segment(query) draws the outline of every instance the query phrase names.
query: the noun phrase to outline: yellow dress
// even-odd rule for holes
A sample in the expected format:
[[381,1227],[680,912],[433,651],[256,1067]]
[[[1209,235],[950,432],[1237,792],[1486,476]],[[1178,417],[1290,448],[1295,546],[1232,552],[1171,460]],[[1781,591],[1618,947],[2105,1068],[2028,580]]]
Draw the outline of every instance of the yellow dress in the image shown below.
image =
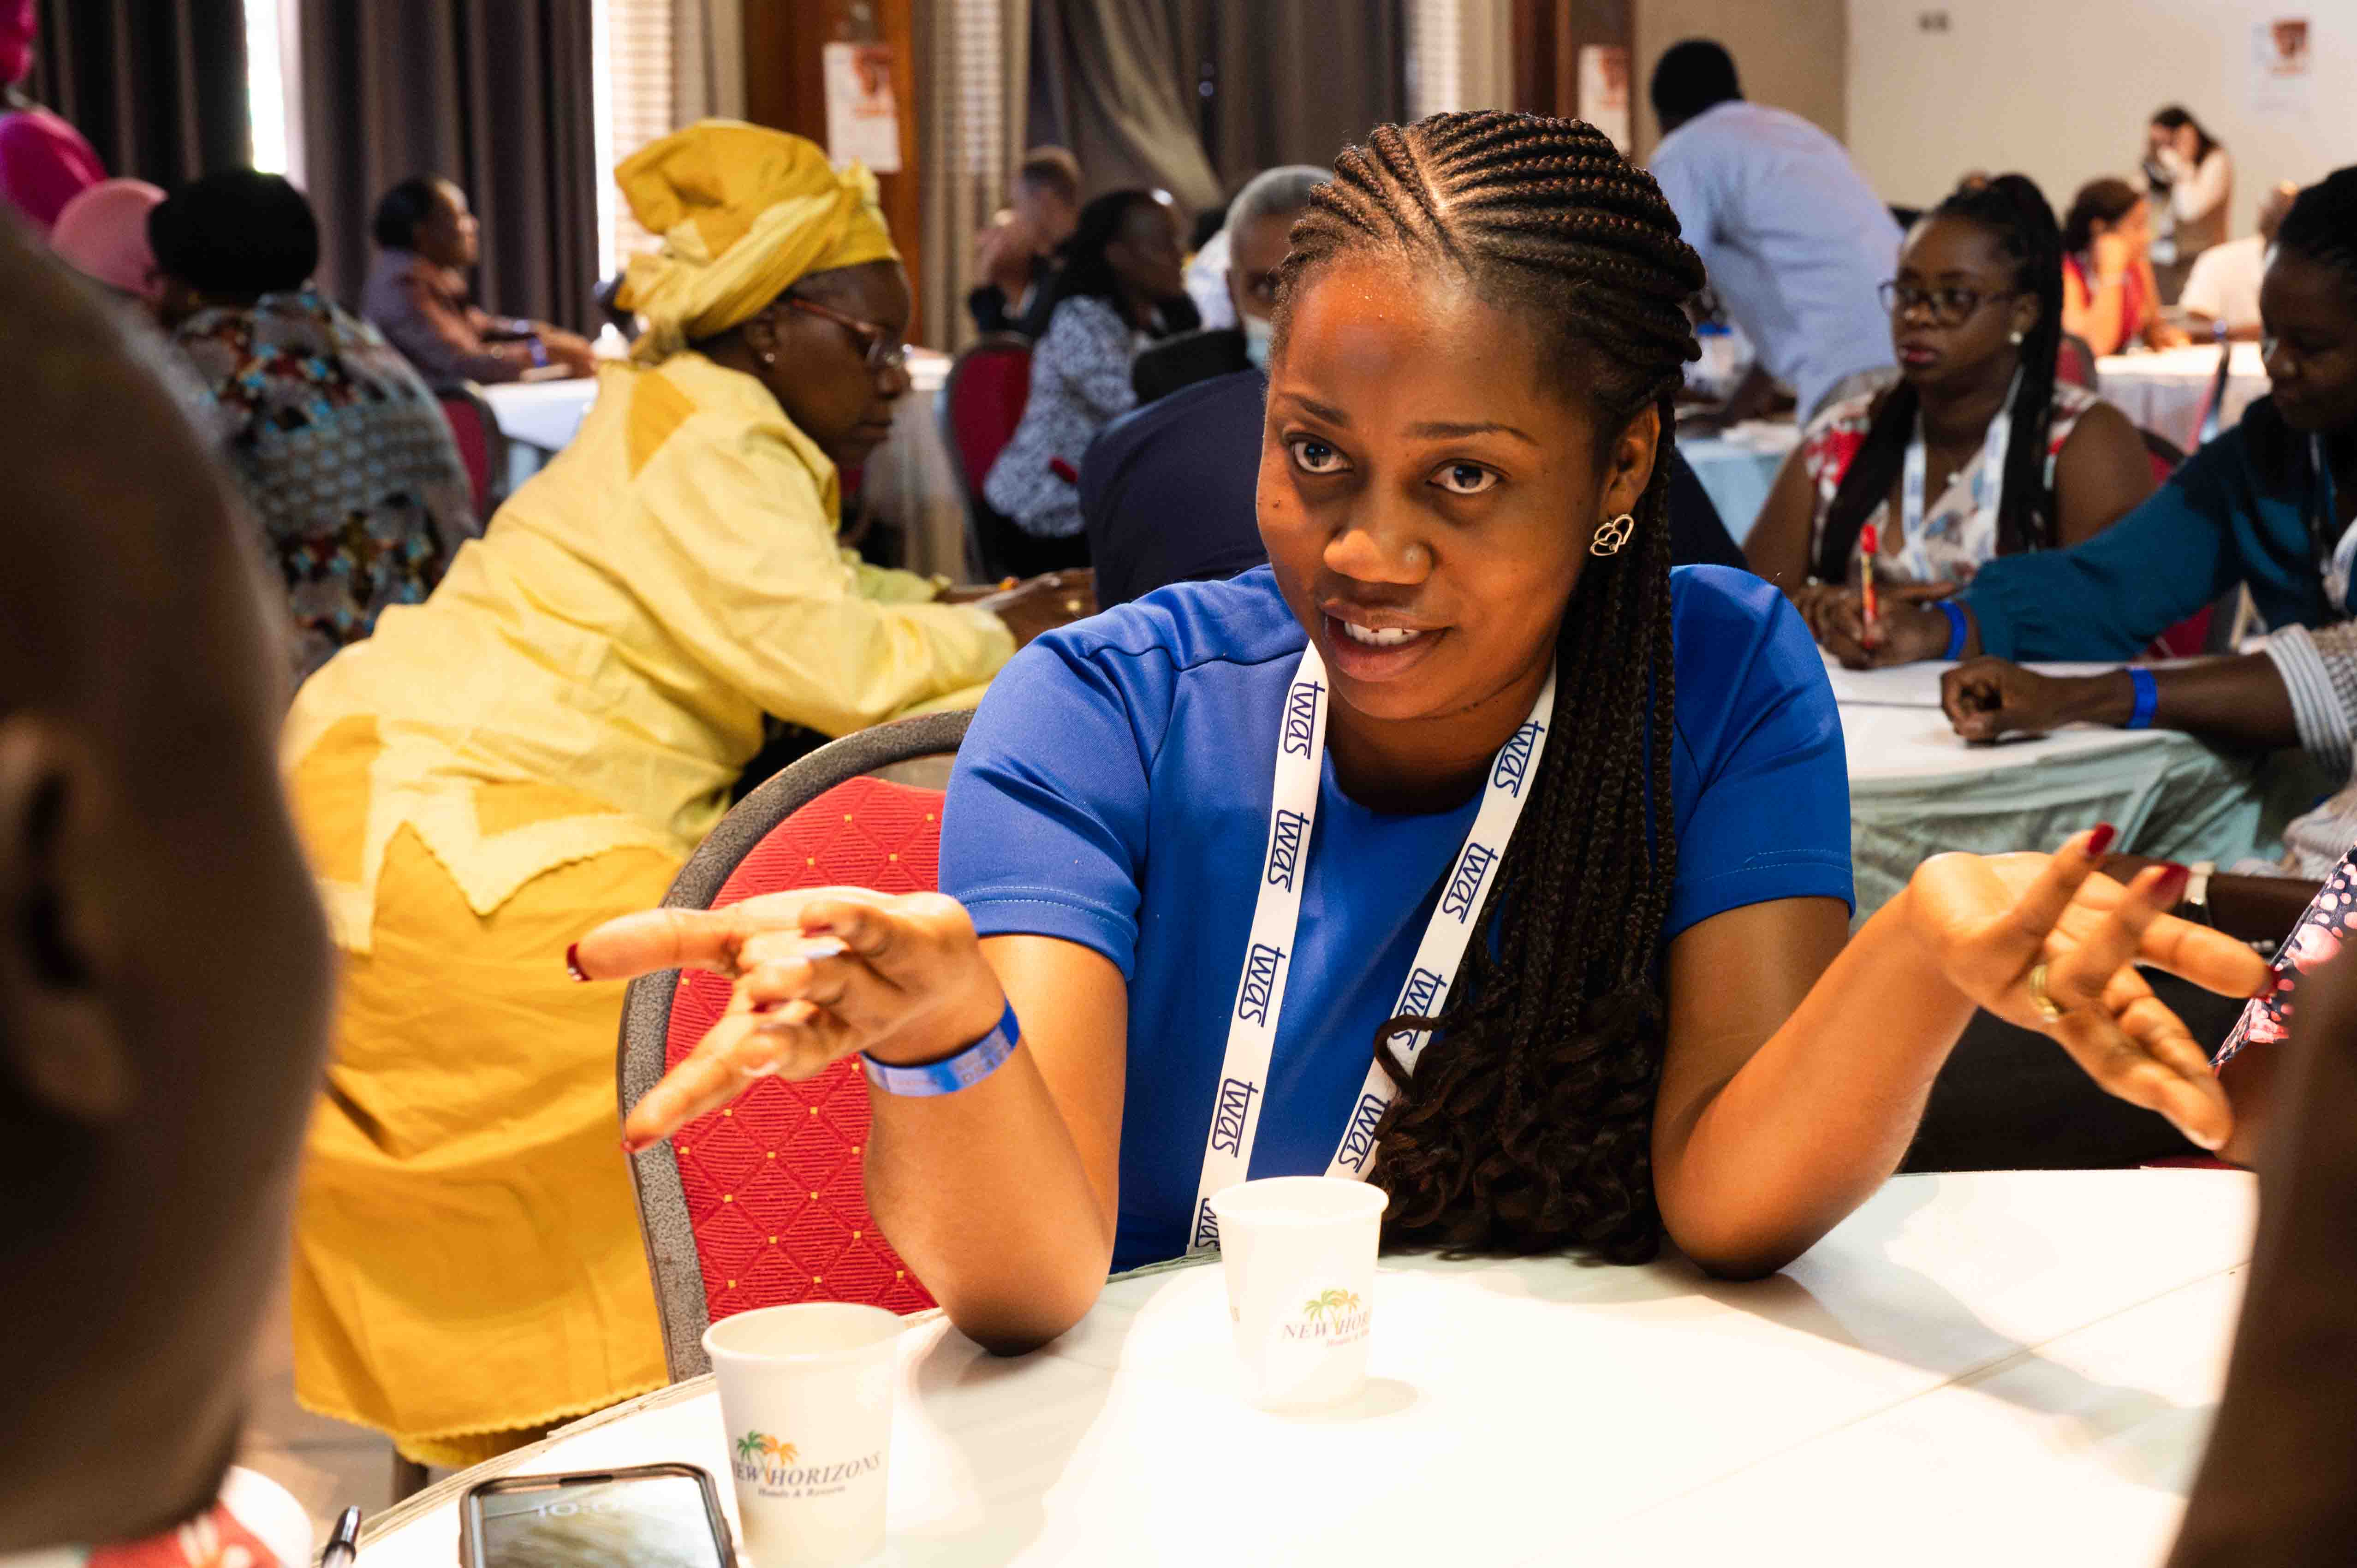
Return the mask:
[[857,564],[834,546],[834,468],[754,379],[683,352],[653,368],[610,366],[575,443],[504,505],[484,540],[466,545],[426,605],[386,610],[373,637],[340,652],[299,692],[283,738],[291,790],[344,960],[333,1065],[308,1138],[294,1262],[296,1391],[309,1409],[387,1431],[413,1459],[457,1466],[504,1450],[546,1425],[664,1382],[654,1305],[617,1120],[615,1062],[622,986],[568,981],[565,946],[607,916],[659,903],[679,864],[724,812],[726,789],[759,746],[765,714],[838,735],[924,705],[969,703],[1014,647],[995,616],[932,602],[930,581]]

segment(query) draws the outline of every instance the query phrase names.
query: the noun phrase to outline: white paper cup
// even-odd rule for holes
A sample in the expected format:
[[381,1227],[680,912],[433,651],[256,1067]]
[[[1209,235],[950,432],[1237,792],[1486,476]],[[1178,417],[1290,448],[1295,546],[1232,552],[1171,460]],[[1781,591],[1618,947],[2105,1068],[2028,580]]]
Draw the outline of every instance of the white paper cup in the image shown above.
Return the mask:
[[1259,1179],[1227,1187],[1209,1199],[1217,1221],[1235,1338],[1253,1402],[1268,1409],[1306,1409],[1340,1402],[1356,1395],[1364,1385],[1372,1323],[1372,1291],[1382,1216],[1389,1196],[1366,1182],[1305,1176]]
[[876,1555],[883,1548],[899,1316],[880,1308],[840,1303],[810,1303],[750,1311],[714,1323],[702,1337],[716,1378],[747,1554],[756,1568],[843,1568]]

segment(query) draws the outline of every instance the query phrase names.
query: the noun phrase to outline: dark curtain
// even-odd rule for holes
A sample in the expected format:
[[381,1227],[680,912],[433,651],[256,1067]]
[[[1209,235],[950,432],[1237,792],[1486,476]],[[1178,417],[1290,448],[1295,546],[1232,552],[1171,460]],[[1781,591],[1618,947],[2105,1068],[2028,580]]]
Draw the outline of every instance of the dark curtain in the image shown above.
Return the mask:
[[1345,145],[1363,142],[1373,124],[1403,121],[1407,112],[1405,23],[1402,0],[1157,0],[1178,15],[1195,52],[1189,76],[1200,107],[1202,143],[1228,193],[1264,168],[1288,164],[1329,165]]
[[467,191],[480,224],[479,301],[493,311],[581,328],[590,321],[597,264],[596,168],[589,0],[404,0],[388,4],[301,0],[300,25],[305,178],[323,227],[322,285],[348,303],[355,300],[371,259],[370,217],[381,193],[404,177],[423,173],[448,177]]
[[29,88],[33,96],[73,124],[91,144],[112,175],[139,177],[168,188],[203,173],[251,162],[243,5],[241,0],[38,0],[38,59]]
[[1089,196],[1130,187],[1163,188],[1189,210],[1220,205],[1225,195],[1200,142],[1194,103],[1193,45],[1184,31],[1189,21],[1170,0],[1033,0],[1029,57],[1031,93],[1028,143],[1060,145],[1076,155]]
[[1061,144],[1078,156],[1092,193],[1127,185],[1162,186],[1189,208],[1215,205],[1262,168],[1286,163],[1329,164],[1344,144],[1362,140],[1372,124],[1402,118],[1405,111],[1405,26],[1401,0],[1032,0],[1030,141]]

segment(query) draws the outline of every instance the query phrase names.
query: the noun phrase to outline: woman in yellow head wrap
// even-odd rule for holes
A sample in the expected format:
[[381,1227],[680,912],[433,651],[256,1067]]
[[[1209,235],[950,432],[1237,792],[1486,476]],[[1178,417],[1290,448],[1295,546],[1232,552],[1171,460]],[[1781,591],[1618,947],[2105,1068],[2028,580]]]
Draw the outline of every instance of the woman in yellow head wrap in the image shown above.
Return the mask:
[[761,746],[766,714],[835,736],[978,688],[1028,635],[1062,618],[1071,589],[1045,585],[1004,597],[999,612],[940,601],[936,582],[863,565],[835,544],[838,465],[860,463],[884,438],[908,381],[901,359],[911,295],[864,169],[837,173],[809,141],[748,125],[708,121],[651,145],[619,166],[617,182],[662,250],[632,263],[624,298],[648,323],[633,363],[609,367],[575,443],[511,498],[424,606],[394,609],[303,686],[283,743],[295,798],[345,959],[335,1059],[308,1143],[294,1268],[297,1396],[314,1411],[385,1430],[413,1460],[459,1466],[508,1448],[553,1423],[665,1381],[655,1311],[616,1117],[614,1062],[622,988],[569,982],[565,944],[603,916],[659,901],[679,864],[724,811],[727,789]]

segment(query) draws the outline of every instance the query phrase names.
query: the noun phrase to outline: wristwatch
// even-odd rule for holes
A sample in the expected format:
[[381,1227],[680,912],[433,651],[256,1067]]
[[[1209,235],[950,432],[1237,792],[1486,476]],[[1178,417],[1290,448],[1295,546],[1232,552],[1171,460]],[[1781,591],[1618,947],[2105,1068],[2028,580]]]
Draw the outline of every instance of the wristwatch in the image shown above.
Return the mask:
[[2179,906],[2184,917],[2215,929],[2215,921],[2209,901],[2210,882],[2217,869],[2215,862],[2204,860],[2190,864],[2188,882]]

